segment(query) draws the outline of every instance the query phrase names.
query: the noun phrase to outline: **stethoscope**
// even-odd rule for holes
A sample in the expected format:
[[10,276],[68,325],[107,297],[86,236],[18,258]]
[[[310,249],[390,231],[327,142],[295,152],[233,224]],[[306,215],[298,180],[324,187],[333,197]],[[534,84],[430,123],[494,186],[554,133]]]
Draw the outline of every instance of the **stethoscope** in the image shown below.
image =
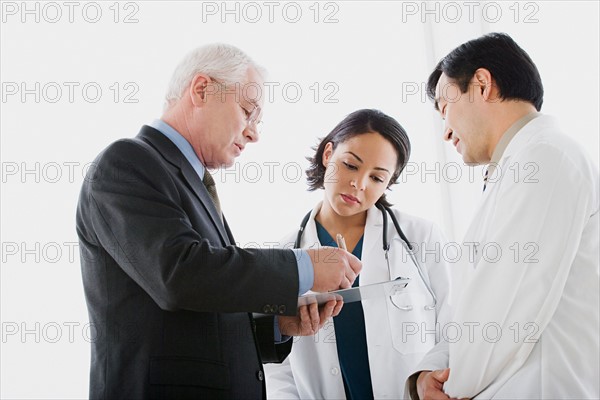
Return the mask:
[[[417,269],[420,277],[431,296],[433,300],[432,304],[423,306],[425,310],[434,310],[437,304],[437,298],[428,280],[425,276],[421,267],[413,251],[413,248],[406,236],[403,232],[397,219],[390,208],[380,204],[376,204],[376,207],[382,212],[383,220],[383,248],[387,265],[389,280],[392,281],[391,269],[389,259],[389,251],[391,247],[390,243],[388,240],[388,222],[387,213],[391,217],[393,224],[405,247],[410,258]],[[309,211],[305,216],[302,221],[294,244],[294,248],[300,248],[302,235],[305,229],[311,214]],[[410,305],[404,306],[400,306],[393,303],[396,307],[405,311],[410,311],[414,308]]]

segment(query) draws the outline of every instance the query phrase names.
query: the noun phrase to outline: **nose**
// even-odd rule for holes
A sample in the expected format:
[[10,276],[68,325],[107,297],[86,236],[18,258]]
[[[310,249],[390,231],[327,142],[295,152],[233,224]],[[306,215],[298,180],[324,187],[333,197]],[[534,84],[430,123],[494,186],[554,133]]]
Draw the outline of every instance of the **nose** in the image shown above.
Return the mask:
[[352,187],[357,189],[361,191],[364,191],[366,187],[366,183],[368,178],[368,175],[364,174],[362,175],[357,176],[353,179],[352,179],[350,183]]
[[254,143],[258,141],[259,139],[259,135],[257,127],[250,124],[247,124],[243,132],[244,137],[250,142]]
[[443,139],[443,140],[448,141],[452,140],[453,130],[445,124],[444,128]]

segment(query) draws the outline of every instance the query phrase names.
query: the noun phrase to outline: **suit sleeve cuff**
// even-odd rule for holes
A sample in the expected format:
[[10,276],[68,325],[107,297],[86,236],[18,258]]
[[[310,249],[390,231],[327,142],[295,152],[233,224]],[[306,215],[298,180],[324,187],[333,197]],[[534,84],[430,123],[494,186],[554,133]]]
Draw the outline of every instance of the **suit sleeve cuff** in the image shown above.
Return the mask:
[[410,376],[407,380],[407,387],[409,395],[411,400],[420,400],[418,395],[416,382],[419,376],[422,371],[419,371]]

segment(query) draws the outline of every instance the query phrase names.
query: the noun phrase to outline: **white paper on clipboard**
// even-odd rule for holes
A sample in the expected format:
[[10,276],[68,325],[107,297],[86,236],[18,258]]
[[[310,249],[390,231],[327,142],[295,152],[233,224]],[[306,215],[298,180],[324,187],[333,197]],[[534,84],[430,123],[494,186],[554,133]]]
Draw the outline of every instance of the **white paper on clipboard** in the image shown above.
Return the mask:
[[400,277],[394,280],[362,286],[323,293],[311,292],[299,297],[298,298],[298,307],[315,303],[323,304],[330,300],[336,300],[343,299],[344,303],[349,303],[369,299],[381,297],[391,296],[404,290],[411,279]]

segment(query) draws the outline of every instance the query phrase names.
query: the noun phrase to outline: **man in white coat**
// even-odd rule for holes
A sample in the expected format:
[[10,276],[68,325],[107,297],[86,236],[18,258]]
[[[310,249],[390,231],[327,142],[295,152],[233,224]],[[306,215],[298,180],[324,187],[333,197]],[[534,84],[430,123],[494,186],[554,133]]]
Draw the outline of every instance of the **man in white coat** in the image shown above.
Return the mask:
[[[412,398],[428,399],[467,398],[490,399],[600,399],[599,293],[599,182],[598,169],[578,144],[564,134],[553,118],[539,113],[543,99],[543,88],[537,68],[525,51],[506,34],[490,34],[461,45],[440,61],[429,78],[428,93],[445,122],[444,139],[452,143],[467,164],[489,164],[482,199],[464,241],[465,248],[474,250],[461,258],[462,278],[456,289],[458,296],[453,321],[446,342],[431,350],[408,381],[407,387]],[[486,246],[496,251],[486,254]]]

